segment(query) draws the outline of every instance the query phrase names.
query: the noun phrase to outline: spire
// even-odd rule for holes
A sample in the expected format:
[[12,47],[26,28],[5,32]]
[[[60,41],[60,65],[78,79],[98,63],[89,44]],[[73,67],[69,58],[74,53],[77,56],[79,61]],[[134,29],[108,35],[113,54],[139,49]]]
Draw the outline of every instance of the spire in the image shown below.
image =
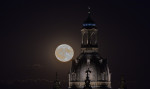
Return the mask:
[[88,5],[88,15],[87,19],[83,22],[83,28],[96,28],[96,24],[94,22],[91,18],[91,9]]
[[91,9],[88,5],[88,13],[90,16],[91,12]]
[[58,76],[56,71],[56,80],[55,80],[53,85],[53,89],[61,89],[61,86],[59,81],[58,80]]
[[126,81],[125,81],[124,77],[121,77],[120,88],[118,89],[127,89]]

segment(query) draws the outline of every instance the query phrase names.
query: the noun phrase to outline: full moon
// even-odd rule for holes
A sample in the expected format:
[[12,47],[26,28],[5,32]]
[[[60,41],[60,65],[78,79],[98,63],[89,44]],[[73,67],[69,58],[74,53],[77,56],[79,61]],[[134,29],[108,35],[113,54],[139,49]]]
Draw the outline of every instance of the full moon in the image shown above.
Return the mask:
[[70,46],[66,44],[62,44],[58,46],[55,51],[55,55],[58,60],[62,62],[66,62],[71,60],[74,54],[74,52],[71,46]]

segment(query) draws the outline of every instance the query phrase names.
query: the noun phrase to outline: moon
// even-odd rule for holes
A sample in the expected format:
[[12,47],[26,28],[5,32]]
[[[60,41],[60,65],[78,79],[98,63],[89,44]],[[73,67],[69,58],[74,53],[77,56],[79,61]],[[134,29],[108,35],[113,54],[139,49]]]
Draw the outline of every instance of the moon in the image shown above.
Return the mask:
[[62,44],[58,46],[55,51],[55,55],[58,60],[62,62],[67,62],[71,60],[74,54],[74,52],[71,46],[70,46],[66,44]]

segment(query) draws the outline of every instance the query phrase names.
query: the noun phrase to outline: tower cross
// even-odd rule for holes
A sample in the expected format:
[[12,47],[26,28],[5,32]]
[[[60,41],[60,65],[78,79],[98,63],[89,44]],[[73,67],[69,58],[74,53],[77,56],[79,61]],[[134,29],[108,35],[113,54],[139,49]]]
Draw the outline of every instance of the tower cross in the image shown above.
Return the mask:
[[86,69],[87,77],[86,75],[85,85],[83,89],[92,89],[90,83],[89,76],[88,78],[88,73],[92,73],[91,72],[89,69],[89,67],[87,71]]
[[91,12],[91,9],[88,5],[88,14],[92,13]]
[[89,67],[87,71],[86,69],[87,76],[88,78],[89,73],[91,73],[91,71],[89,69]]

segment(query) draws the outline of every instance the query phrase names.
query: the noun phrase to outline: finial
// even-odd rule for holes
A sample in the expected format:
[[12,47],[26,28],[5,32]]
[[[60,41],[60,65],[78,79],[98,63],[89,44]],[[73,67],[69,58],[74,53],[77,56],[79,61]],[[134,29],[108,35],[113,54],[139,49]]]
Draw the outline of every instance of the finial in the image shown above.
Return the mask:
[[87,76],[88,78],[88,74],[92,72],[89,70],[89,67],[87,71],[86,69]]
[[88,14],[90,14],[91,13],[90,8],[88,5]]
[[121,77],[120,88],[118,89],[127,89],[127,85],[125,80],[123,76]]
[[88,72],[92,73],[91,72],[88,67],[88,70],[87,71],[86,69],[87,77],[86,75],[85,85],[83,89],[92,89],[91,85],[90,84],[90,80],[88,74]]

